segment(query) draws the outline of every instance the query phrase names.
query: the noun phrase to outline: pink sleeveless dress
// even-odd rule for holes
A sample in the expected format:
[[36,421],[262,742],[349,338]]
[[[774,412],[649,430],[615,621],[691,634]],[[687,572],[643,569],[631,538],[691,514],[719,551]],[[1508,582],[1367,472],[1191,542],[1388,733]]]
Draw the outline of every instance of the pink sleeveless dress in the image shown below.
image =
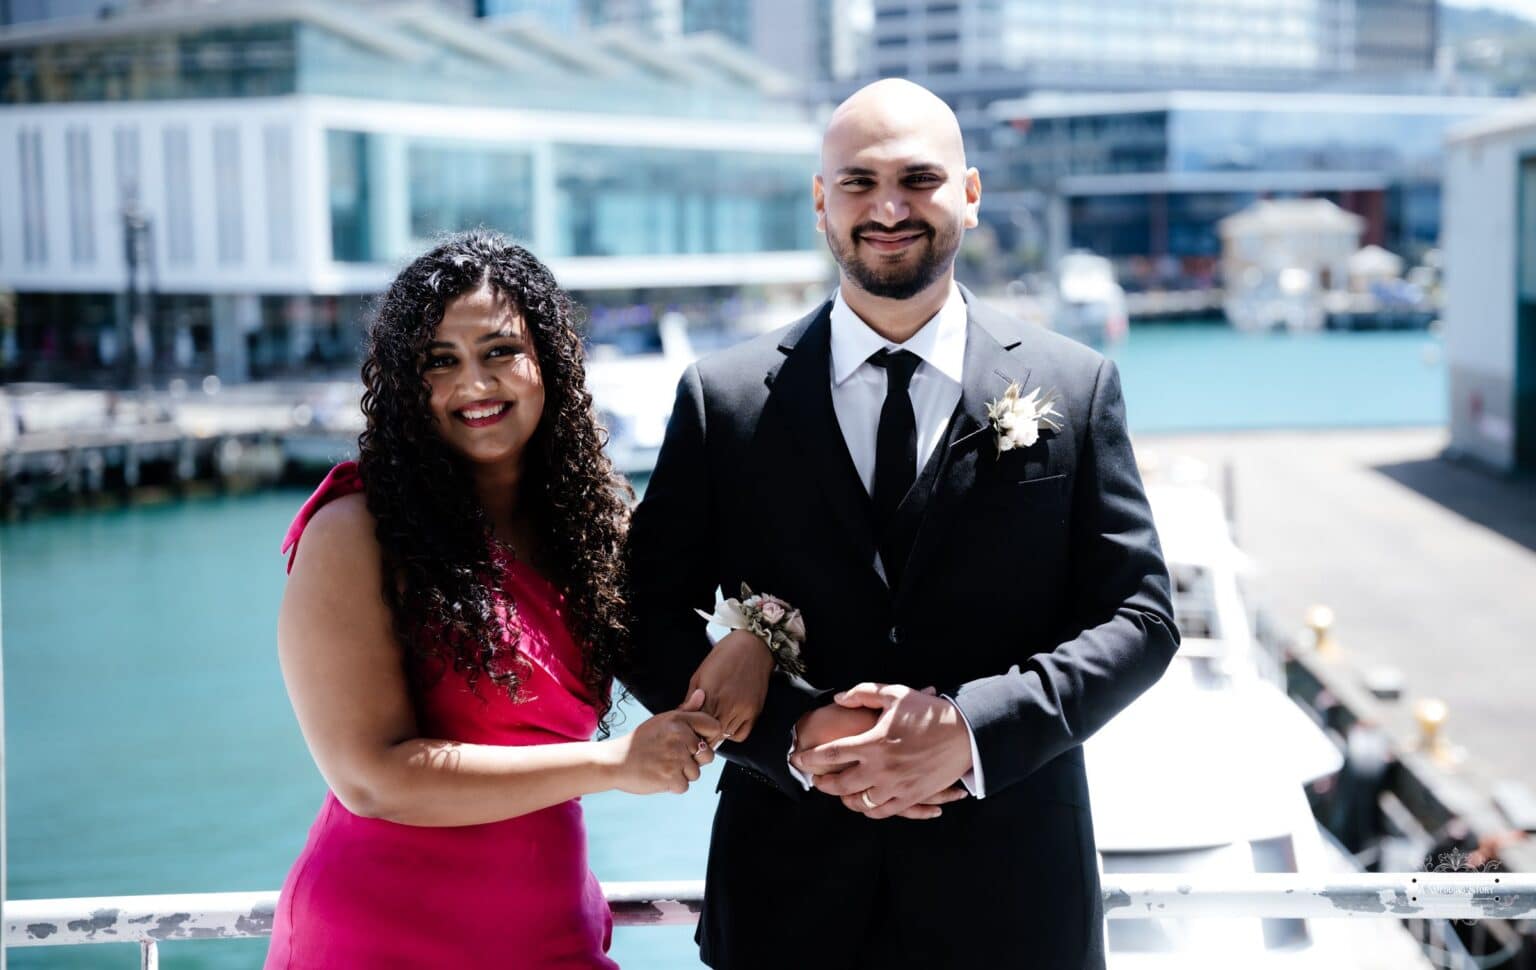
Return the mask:
[[[307,842],[283,885],[265,966],[269,970],[389,970],[393,968],[616,968],[606,954],[611,940],[612,916],[588,864],[582,813],[577,799],[505,821],[458,827],[418,827],[353,815],[328,792]],[[504,564],[503,589],[515,606],[521,638],[525,700],[517,703],[483,677],[473,695],[464,677],[449,670],[415,698],[422,736],[479,744],[528,745],[590,740],[597,726],[598,710],[580,676],[581,656],[564,623],[562,596],[529,565],[513,559]],[[363,490],[356,464],[338,465],[299,511],[282,547],[292,555],[309,520],[328,500]]]

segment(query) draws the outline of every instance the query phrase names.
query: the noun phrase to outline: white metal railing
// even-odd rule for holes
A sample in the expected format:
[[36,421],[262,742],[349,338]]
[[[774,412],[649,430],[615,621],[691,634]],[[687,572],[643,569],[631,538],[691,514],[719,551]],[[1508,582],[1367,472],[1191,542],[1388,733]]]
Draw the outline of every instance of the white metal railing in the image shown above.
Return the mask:
[[[1315,877],[1292,874],[1250,874],[1237,876],[1109,874],[1100,879],[1107,919],[1214,917],[1286,918],[1513,919],[1536,917],[1536,875],[1512,873],[1418,872]],[[158,943],[170,941],[261,937],[271,933],[278,892],[247,892],[19,900],[6,900],[3,912],[4,947],[108,943],[139,943],[142,968],[158,968]],[[702,880],[606,883],[603,887],[618,926],[691,924],[696,921],[703,897]]]

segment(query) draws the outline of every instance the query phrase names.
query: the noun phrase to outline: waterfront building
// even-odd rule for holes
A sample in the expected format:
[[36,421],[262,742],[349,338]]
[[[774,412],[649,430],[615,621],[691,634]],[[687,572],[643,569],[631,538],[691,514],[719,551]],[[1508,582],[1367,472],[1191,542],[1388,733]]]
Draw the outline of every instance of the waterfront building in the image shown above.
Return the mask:
[[874,0],[874,73],[919,79],[946,97],[961,98],[1036,90],[1143,90],[1173,87],[1296,87],[1353,75],[1425,72],[1434,66],[1436,19],[1434,0],[1266,0],[1238,4],[1225,0],[1104,0],[1089,4],[1068,0]]
[[[864,69],[853,78],[820,84],[819,99],[833,102],[874,77],[901,76],[922,84],[946,99],[961,119],[970,159],[983,173],[989,198],[981,213],[1001,257],[997,282],[1022,270],[1049,268],[1089,220],[1151,219],[1153,237],[1164,215],[1142,211],[1162,193],[1131,191],[1102,201],[1116,213],[1072,213],[1074,196],[1060,198],[1054,178],[1034,179],[1030,160],[1017,157],[1038,138],[1052,141],[1035,154],[1054,153],[1069,168],[1080,156],[1091,159],[1105,151],[1134,165],[1156,151],[1158,121],[1138,106],[1138,95],[1162,97],[1171,91],[1292,93],[1348,90],[1400,93],[1437,90],[1434,72],[1439,23],[1435,0],[1258,0],[1236,4],[1223,0],[1109,0],[1088,4],[1067,0],[873,0],[873,26]],[[1162,269],[1195,282],[1213,267],[1218,246],[1214,222],[1265,195],[1298,191],[1278,182],[1244,187],[1233,197],[1210,201],[1182,191],[1168,197],[1170,228],[1182,223],[1195,226],[1200,236],[1199,266],[1175,268],[1170,251],[1154,244],[1105,247],[1106,254],[1162,263]],[[1017,111],[1017,103],[1055,96],[1103,95],[1080,122],[1022,130],[1035,117]],[[1432,202],[1432,189],[1414,188],[1402,205],[1411,219]],[[1373,176],[1362,186],[1320,187],[1319,192],[1360,191],[1392,193],[1392,186]],[[1178,178],[1177,164],[1169,164],[1144,173]],[[1347,130],[1342,151],[1349,152],[1355,140]],[[1367,118],[1366,138],[1376,139]],[[1186,218],[1178,209],[1198,209]],[[1123,98],[1131,109],[1115,108]]]
[[1450,382],[1451,450],[1505,471],[1536,472],[1536,103],[1528,100],[1495,117],[1457,127],[1448,138],[1445,187],[1445,353]]
[[301,1],[159,7],[112,19],[15,25],[0,33],[0,288],[15,291],[16,325],[4,342],[10,378],[106,380],[119,369],[144,377],[215,373],[226,381],[353,365],[366,301],[385,286],[401,262],[443,232],[485,225],[524,240],[589,304],[716,304],[749,291],[819,285],[830,275],[807,197],[820,133],[786,95],[788,80],[717,37],[643,39],[616,28],[565,38],[526,19],[477,22],[432,6],[350,7]]
[[993,104],[989,184],[988,208],[1015,225],[1039,219],[1049,254],[1085,247],[1119,262],[1123,282],[1133,286],[1199,286],[1214,280],[1221,249],[1217,222],[1263,198],[1323,197],[1364,218],[1364,240],[1416,261],[1437,244],[1441,228],[1440,183],[1445,133],[1452,125],[1492,113],[1509,104],[1507,99],[1327,93],[1173,91],[1112,94],[1045,94]]

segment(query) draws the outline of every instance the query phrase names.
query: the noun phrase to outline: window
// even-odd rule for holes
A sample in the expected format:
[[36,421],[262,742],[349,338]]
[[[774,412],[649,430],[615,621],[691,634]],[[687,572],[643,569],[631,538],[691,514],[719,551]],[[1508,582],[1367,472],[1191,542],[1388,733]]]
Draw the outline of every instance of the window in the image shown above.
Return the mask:
[[796,251],[815,249],[814,220],[808,211],[805,188],[815,160],[803,156],[567,145],[556,148],[554,166],[559,175],[555,205],[560,221],[555,253],[564,256],[616,256]]
[[20,167],[21,196],[23,212],[23,261],[28,264],[39,265],[46,263],[48,258],[44,195],[45,185],[42,162],[41,130],[23,128],[18,135],[18,147]]
[[70,127],[65,133],[67,181],[69,189],[70,243],[71,261],[78,266],[93,264],[96,258],[96,244],[93,219],[95,214],[89,130],[81,127]]
[[219,262],[225,265],[238,263],[244,259],[243,193],[239,130],[232,126],[218,126],[213,131],[215,199],[217,227],[217,250]]
[[166,252],[168,262],[175,265],[191,265],[194,257],[194,230],[191,207],[191,173],[189,133],[184,127],[167,127],[163,133],[165,188]]
[[532,169],[530,156],[521,150],[468,143],[423,141],[411,143],[408,150],[410,236],[424,242],[439,233],[486,227],[514,237],[529,238],[532,233]]
[[268,125],[263,131],[263,146],[266,195],[268,257],[273,264],[291,264],[294,259],[294,210],[291,130],[286,125]]
[[141,195],[141,163],[139,129],[127,126],[120,126],[113,131],[115,171],[120,204],[127,204],[130,200],[137,201]]
[[370,229],[370,184],[367,151],[368,138],[364,133],[330,130],[327,135],[329,194],[333,259],[339,262],[367,262],[376,259]]

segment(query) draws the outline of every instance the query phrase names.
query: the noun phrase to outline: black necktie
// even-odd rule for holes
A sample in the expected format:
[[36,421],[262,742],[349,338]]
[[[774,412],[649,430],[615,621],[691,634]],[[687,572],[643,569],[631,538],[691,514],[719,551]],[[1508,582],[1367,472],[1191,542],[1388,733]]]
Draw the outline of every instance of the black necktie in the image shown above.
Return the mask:
[[887,577],[894,589],[899,571],[904,564],[899,550],[889,549],[890,527],[898,507],[914,482],[917,471],[916,423],[914,409],[908,391],[910,380],[922,358],[906,350],[892,352],[881,350],[869,358],[869,362],[886,370],[887,388],[878,423],[873,498],[876,530]]

